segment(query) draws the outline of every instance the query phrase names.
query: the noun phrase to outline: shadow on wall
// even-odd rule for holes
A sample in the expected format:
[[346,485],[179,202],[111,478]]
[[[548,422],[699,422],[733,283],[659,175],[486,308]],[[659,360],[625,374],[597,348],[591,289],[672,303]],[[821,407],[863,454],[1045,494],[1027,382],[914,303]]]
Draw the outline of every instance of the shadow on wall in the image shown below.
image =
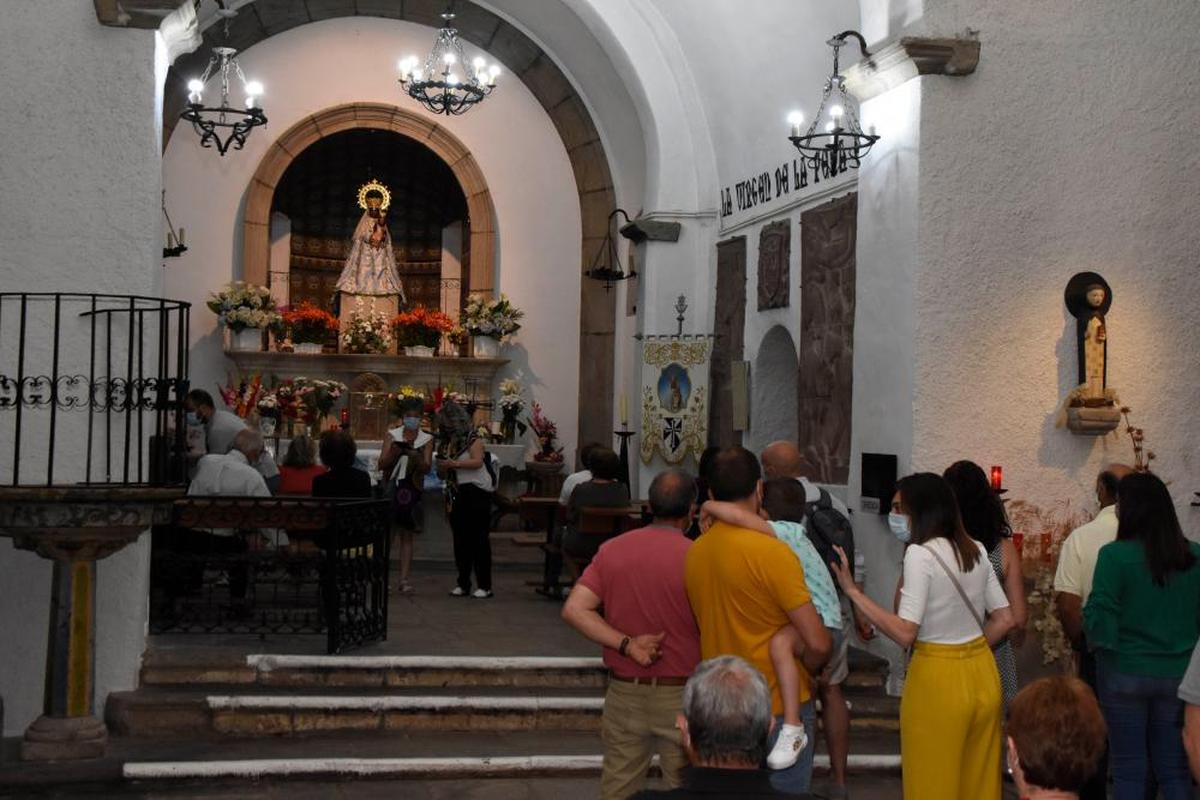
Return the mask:
[[[1038,456],[1040,465],[1065,469],[1074,475],[1086,465],[1092,452],[1106,437],[1080,437],[1072,434],[1064,428],[1056,428],[1061,402],[1077,384],[1076,353],[1076,320],[1063,305],[1062,310],[1064,321],[1063,332],[1055,347],[1055,362],[1058,366],[1058,389],[1055,406],[1045,418],[1042,425],[1042,433]],[[1072,446],[1071,440],[1091,438],[1092,442],[1080,442],[1081,446]]]
[[799,365],[798,354],[791,335],[783,325],[776,325],[767,331],[758,347],[752,378],[752,397],[749,447],[757,452],[771,442],[778,440],[796,441],[798,434],[798,397]]

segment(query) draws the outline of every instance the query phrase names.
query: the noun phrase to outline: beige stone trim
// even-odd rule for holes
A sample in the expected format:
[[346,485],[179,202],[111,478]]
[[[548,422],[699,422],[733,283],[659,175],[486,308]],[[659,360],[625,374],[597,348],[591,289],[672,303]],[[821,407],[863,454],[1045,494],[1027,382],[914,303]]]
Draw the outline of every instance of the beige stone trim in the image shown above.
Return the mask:
[[902,37],[897,41],[882,47],[873,56],[874,68],[869,67],[864,60],[845,71],[846,89],[861,102],[871,99],[921,75],[965,76],[975,72],[980,56],[980,42],[976,39],[916,37]]
[[248,282],[266,284],[268,279],[269,251],[269,217],[275,188],[287,168],[299,153],[319,139],[340,131],[356,128],[387,130],[412,138],[428,146],[449,165],[467,197],[471,243],[471,267],[468,279],[469,290],[475,292],[493,292],[495,283],[495,210],[486,181],[478,165],[464,144],[448,131],[416,114],[394,106],[372,103],[352,103],[329,108],[305,118],[291,127],[267,150],[248,186],[243,221],[243,277]]

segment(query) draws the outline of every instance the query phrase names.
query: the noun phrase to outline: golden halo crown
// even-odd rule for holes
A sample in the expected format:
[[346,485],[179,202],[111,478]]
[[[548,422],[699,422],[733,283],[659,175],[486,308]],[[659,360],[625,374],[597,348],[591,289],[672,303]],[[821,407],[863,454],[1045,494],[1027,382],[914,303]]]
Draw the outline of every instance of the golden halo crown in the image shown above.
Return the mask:
[[378,191],[383,197],[381,208],[382,211],[386,211],[390,207],[391,195],[389,189],[377,180],[373,179],[360,187],[357,196],[357,202],[359,207],[365,211],[368,209],[367,202],[367,194],[372,191]]

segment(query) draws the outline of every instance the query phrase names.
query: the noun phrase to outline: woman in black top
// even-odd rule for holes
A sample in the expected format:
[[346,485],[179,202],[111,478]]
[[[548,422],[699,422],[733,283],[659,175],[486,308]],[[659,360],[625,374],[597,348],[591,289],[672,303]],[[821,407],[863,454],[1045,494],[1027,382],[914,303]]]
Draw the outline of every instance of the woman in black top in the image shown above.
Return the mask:
[[355,441],[347,432],[333,429],[322,434],[319,447],[320,460],[330,471],[313,479],[312,490],[313,497],[334,498],[358,498],[369,499],[373,496],[370,477],[367,472],[354,467],[357,450]]

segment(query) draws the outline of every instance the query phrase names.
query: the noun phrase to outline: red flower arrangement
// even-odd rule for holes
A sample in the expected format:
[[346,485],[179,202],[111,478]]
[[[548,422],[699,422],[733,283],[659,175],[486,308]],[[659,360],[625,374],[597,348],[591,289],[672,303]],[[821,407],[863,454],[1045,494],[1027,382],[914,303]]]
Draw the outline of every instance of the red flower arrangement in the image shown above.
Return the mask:
[[339,323],[334,315],[307,302],[303,302],[285,310],[283,314],[284,323],[290,331],[290,337],[294,343],[322,343],[331,335],[338,331]]
[[408,347],[417,346],[436,348],[442,336],[451,332],[455,326],[453,320],[441,311],[433,310],[423,306],[418,306],[395,316],[391,323],[398,346]]
[[555,448],[555,442],[557,435],[557,425],[545,416],[539,403],[535,402],[532,405],[532,412],[528,422],[538,440],[540,449],[533,456],[535,462],[554,463],[562,463],[563,459],[562,448]]

